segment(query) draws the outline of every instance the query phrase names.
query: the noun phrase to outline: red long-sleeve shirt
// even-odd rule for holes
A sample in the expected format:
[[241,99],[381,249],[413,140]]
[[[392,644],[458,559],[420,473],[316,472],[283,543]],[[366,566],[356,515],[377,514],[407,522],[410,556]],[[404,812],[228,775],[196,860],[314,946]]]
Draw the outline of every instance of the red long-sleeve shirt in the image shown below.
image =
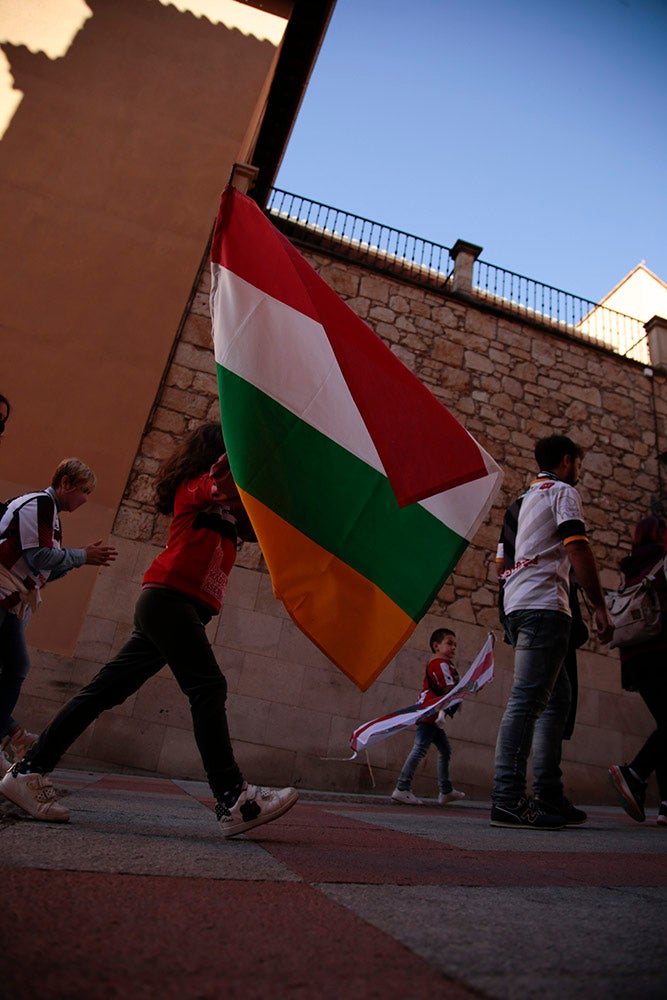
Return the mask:
[[179,485],[176,491],[173,516],[165,549],[156,557],[142,579],[144,586],[164,586],[186,595],[203,604],[217,614],[222,605],[230,572],[236,559],[237,543],[236,520],[215,495],[216,486],[213,479],[207,473],[197,478],[185,481]]

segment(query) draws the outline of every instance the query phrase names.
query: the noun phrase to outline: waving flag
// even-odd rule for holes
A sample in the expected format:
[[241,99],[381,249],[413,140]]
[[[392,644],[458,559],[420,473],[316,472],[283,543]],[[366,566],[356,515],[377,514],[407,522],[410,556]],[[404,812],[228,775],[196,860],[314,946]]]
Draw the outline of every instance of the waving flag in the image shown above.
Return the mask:
[[349,740],[353,751],[352,760],[358,752],[379,742],[399,731],[419,721],[424,717],[437,711],[449,708],[476,693],[485,685],[493,679],[494,667],[493,648],[494,636],[490,634],[470,668],[456,686],[443,696],[434,695],[430,690],[422,693],[417,703],[366,723],[356,729]]
[[496,464],[452,416],[324,282],[282,234],[276,230],[252,200],[230,187],[224,191],[213,238],[211,308],[223,427],[232,471],[267,563],[275,593],[300,629],[364,691],[402,646],[428,608],[489,510],[502,476]]

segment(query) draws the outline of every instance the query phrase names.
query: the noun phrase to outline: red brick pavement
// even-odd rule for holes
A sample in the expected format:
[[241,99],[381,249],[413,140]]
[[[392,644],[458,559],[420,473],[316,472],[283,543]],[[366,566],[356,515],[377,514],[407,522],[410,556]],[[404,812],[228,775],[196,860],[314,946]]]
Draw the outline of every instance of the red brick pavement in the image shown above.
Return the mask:
[[[18,839],[29,840],[32,865],[13,866],[11,854],[0,854],[3,904],[0,909],[0,996],[49,1000],[95,1000],[147,998],[190,1000],[293,998],[300,1000],[463,998],[481,995],[450,977],[400,941],[327,896],[320,885],[503,887],[655,887],[667,885],[667,866],[651,830],[646,850],[598,851],[590,838],[584,843],[579,831],[518,833],[509,850],[504,833],[496,850],[486,810],[459,807],[407,810],[375,797],[366,803],[302,801],[285,817],[232,843],[217,845],[215,824],[196,809],[191,802],[213,805],[198,785],[180,787],[170,780],[66,772],[56,784],[70,791],[71,825],[56,827],[12,817],[0,835],[0,853]],[[115,844],[114,859],[139,840],[146,858],[166,845],[175,859],[173,875],[99,870],[100,858],[86,857],[86,844],[99,853],[102,833]],[[205,842],[213,858],[210,877],[184,877],[177,872],[179,855],[195,851]],[[595,816],[603,835],[607,826],[638,836],[621,810]],[[275,860],[276,878],[251,871],[259,851]],[[179,806],[187,811],[188,837],[175,822]],[[447,832],[470,830],[465,847]],[[236,867],[231,875],[216,870],[216,859]],[[62,849],[58,862],[50,866],[50,847]],[[62,851],[71,843],[76,852],[63,862]],[[404,830],[415,820],[417,832]]]

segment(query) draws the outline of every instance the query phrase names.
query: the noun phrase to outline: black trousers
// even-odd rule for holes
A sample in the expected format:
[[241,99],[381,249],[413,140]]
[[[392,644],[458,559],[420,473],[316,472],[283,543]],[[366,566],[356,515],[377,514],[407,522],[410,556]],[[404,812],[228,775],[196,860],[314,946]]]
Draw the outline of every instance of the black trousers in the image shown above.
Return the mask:
[[655,772],[661,800],[667,801],[667,665],[659,664],[653,670],[644,672],[637,684],[638,691],[657,723],[657,727],[629,765],[642,780],[646,780],[654,770]]
[[212,616],[208,611],[187,597],[171,590],[159,588],[144,588],[136,604],[133,633],[123,648],[91,681],[60,710],[25,757],[32,770],[47,773],[51,772],[68,748],[102,712],[122,703],[167,663],[190,704],[195,738],[212,792],[217,800],[226,791],[234,789],[243,779],[235,760],[229,734],[226,712],[227,685],[219,667],[205,631],[205,626]]

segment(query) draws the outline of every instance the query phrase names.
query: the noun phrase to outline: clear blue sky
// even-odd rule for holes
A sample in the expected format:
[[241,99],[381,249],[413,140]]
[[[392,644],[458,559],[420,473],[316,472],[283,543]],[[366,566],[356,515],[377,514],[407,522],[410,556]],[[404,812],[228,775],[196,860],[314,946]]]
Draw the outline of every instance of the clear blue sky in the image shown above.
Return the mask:
[[338,0],[275,186],[451,247],[458,237],[483,246],[483,260],[598,301],[641,260],[667,282],[667,0]]

